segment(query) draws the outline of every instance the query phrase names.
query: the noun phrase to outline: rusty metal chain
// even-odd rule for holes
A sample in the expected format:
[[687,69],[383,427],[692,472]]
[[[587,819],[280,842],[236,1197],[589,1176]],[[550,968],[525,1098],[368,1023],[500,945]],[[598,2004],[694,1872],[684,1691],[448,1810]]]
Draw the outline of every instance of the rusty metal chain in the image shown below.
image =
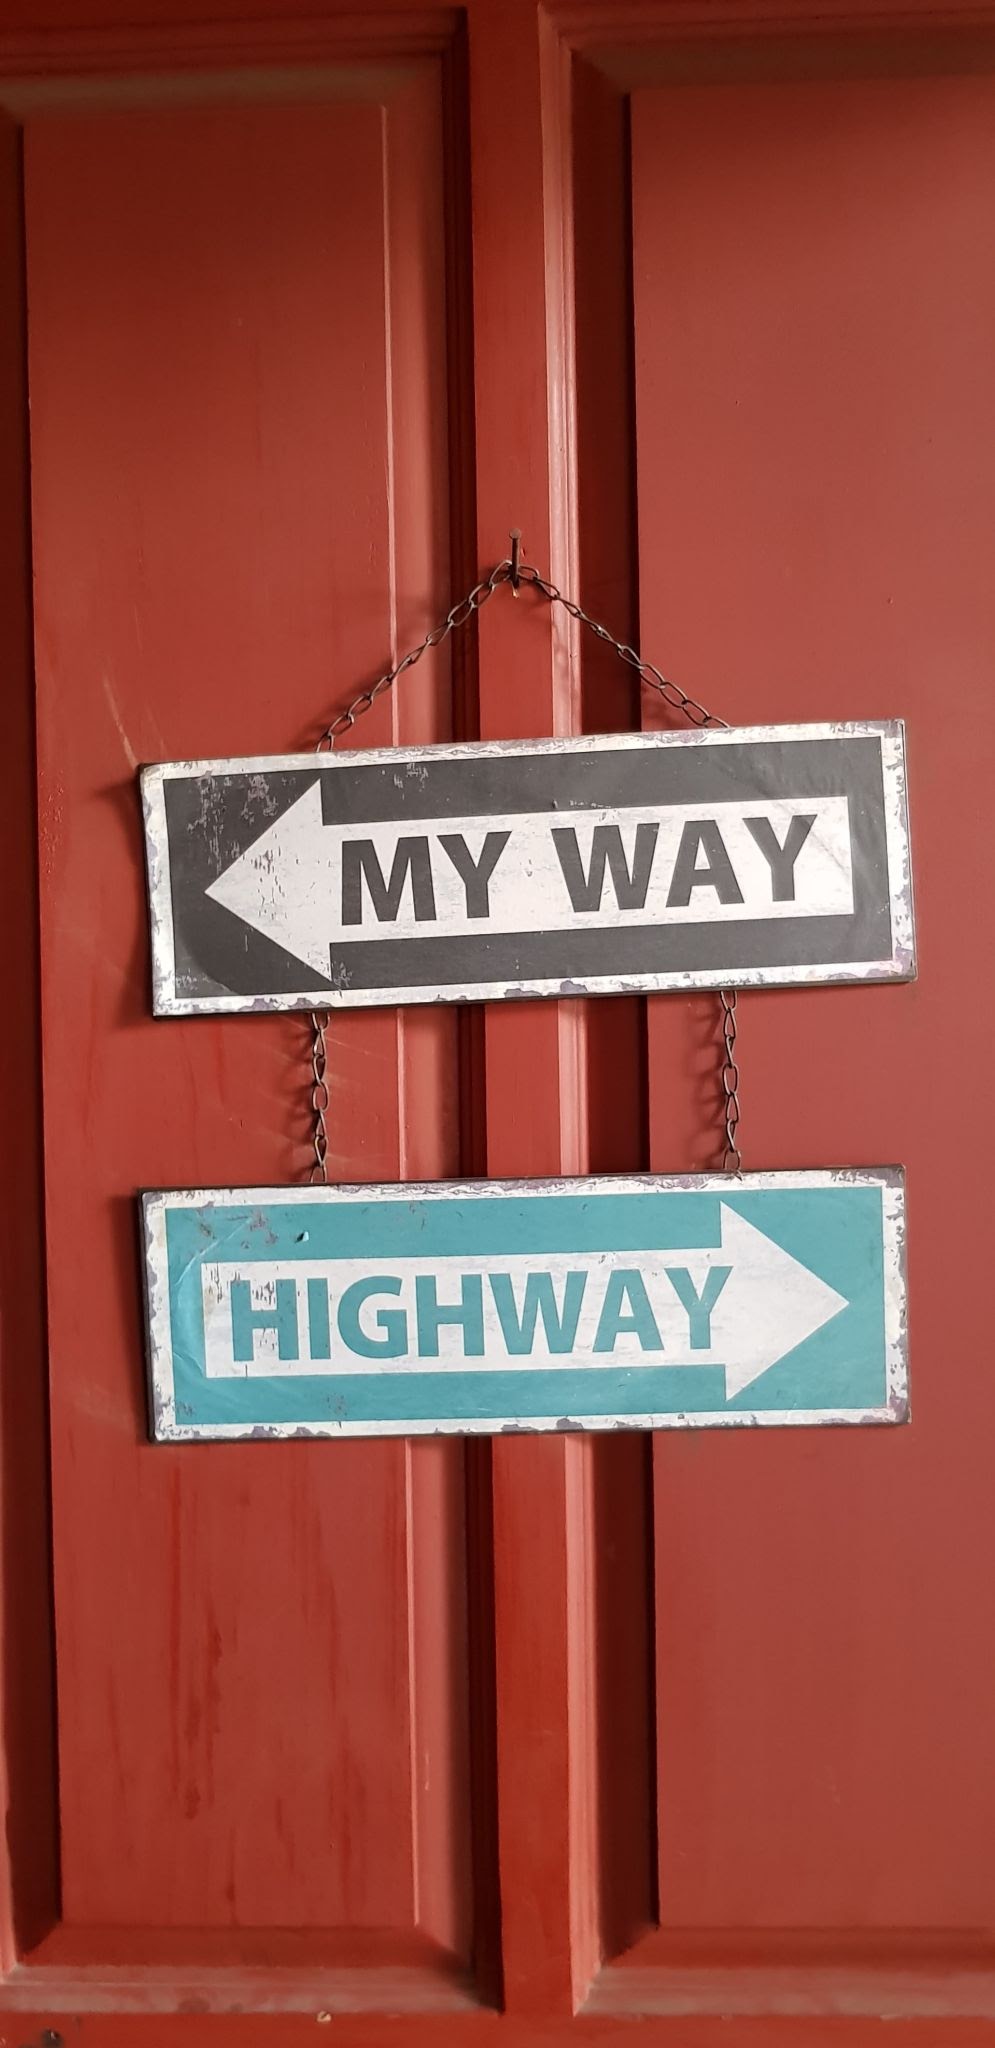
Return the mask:
[[429,632],[419,644],[354,700],[351,705],[332,720],[321,735],[316,748],[318,753],[332,749],[336,739],[354,726],[358,718],[371,708],[379,697],[391,690],[401,676],[418,663],[429,650],[444,643],[451,634],[465,626],[489,599],[500,584],[511,580],[512,563],[508,560],[501,563],[454,606],[443,621]]
[[[557,606],[609,648],[665,701],[697,728],[730,729],[727,721],[715,716],[628,644],[622,641],[520,557],[518,536],[513,535],[513,555],[497,564],[419,643],[330,721],[317,742],[316,753],[327,751],[431,649],[439,646],[474,617],[502,584],[510,584],[516,596],[523,585],[535,589],[549,604]],[[736,1056],[738,1029],[736,992],[720,991],[724,1060],[721,1072],[725,1144],[723,1171],[736,1176],[743,1170],[738,1135],[741,1115],[739,1097],[740,1076]],[[330,1104],[326,1036],[330,1018],[329,1011],[311,1012],[311,1105],[314,1122],[310,1181],[327,1184],[327,1114]]]
[[[474,616],[502,583],[511,580],[511,560],[499,563],[489,576],[476,585],[421,642],[329,722],[316,744],[317,754],[334,748],[335,741],[354,726],[358,718],[371,709],[377,700],[391,690],[402,675],[418,663],[430,649],[440,646]],[[331,1102],[327,1078],[327,1032],[331,1013],[317,1009],[311,1013],[311,1104],[313,1115],[313,1158],[309,1173],[310,1182],[328,1184],[327,1158],[328,1148],[327,1113]]]
[[330,1095],[327,1080],[327,1057],[326,1034],[331,1015],[326,1011],[314,1011],[311,1016],[312,1035],[311,1058],[312,1081],[310,1099],[313,1118],[313,1158],[308,1177],[311,1183],[328,1184],[327,1153],[328,1149],[327,1114],[330,1104]]
[[740,1078],[736,1055],[738,1033],[737,992],[724,990],[719,993],[724,1051],[724,1060],[720,1075],[724,1106],[725,1148],[722,1168],[727,1174],[740,1175],[742,1168],[742,1161],[738,1138],[740,1119],[739,1085]]
[[[522,564],[517,572],[517,581],[534,588],[552,605],[556,605],[606,645],[673,709],[679,711],[693,726],[729,730],[727,722],[711,713],[651,663],[644,660],[634,648],[616,638],[606,627],[591,616],[577,603],[567,597],[553,584],[528,565]],[[506,564],[509,581],[514,581],[511,561]]]

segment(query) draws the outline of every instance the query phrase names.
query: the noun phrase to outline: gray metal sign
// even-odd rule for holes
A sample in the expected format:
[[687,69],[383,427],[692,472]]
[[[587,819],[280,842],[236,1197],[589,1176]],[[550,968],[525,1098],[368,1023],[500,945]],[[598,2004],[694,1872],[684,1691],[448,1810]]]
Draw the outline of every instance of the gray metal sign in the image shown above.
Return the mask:
[[143,770],[156,1015],[910,978],[915,971],[903,727],[899,722],[734,729],[166,764]]

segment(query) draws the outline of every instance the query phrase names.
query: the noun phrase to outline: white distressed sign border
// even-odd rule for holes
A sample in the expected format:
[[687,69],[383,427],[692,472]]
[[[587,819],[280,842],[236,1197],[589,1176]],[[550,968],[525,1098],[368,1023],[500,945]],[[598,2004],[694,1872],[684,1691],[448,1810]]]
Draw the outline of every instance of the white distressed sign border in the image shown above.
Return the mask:
[[[144,1252],[147,1352],[154,1441],[171,1442],[399,1436],[587,1432],[705,1427],[709,1428],[892,1425],[909,1420],[905,1179],[901,1167],[762,1172],[732,1177],[722,1174],[671,1176],[599,1176],[542,1180],[365,1184],[151,1191],[140,1197]],[[365,1422],[206,1424],[176,1425],[165,1220],[167,1207],[193,1209],[205,1205],[295,1206],[318,1202],[470,1201],[504,1195],[523,1197],[622,1195],[677,1192],[721,1195],[865,1186],[882,1190],[886,1395],[882,1406],[861,1408],[690,1410],[677,1414],[571,1415],[569,1419],[470,1418]]]
[[[141,770],[152,938],[153,1006],[156,1016],[265,1012],[545,997],[686,991],[701,989],[809,985],[914,978],[915,946],[903,721],[858,721],[790,726],[754,726],[681,732],[590,735],[568,739],[477,743],[174,762]],[[182,778],[313,770],[325,774],[362,766],[460,762],[511,756],[585,754],[608,742],[615,751],[736,746],[878,736],[881,741],[892,943],[888,957],[849,962],[575,975],[566,986],[562,977],[526,977],[505,988],[494,982],[468,981],[444,986],[330,987],[325,983],[282,994],[217,994],[186,997],[177,994],[173,915],[164,784]]]

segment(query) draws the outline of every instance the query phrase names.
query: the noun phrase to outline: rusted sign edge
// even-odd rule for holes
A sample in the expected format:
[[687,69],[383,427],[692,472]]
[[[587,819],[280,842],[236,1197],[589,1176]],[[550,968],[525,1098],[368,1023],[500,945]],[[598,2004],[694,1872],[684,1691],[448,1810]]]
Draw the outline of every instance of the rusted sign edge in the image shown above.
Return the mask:
[[[158,1017],[231,1014],[286,1014],[318,1007],[340,1009],[701,991],[713,989],[845,985],[910,981],[916,976],[914,904],[911,867],[904,721],[887,720],[742,727],[681,732],[600,734],[562,739],[490,742],[182,761],[146,766],[140,772],[144,819],[151,935],[153,1012]],[[321,774],[388,762],[397,767],[426,761],[586,753],[599,746],[617,751],[809,741],[878,736],[881,744],[892,934],[891,955],[876,960],[716,970],[709,969],[518,980],[504,984],[467,982],[440,989],[401,984],[376,990],[320,986],[290,994],[186,996],[177,995],[164,782],[185,777],[312,770]]]
[[[145,1269],[144,1299],[150,1405],[153,1441],[172,1443],[432,1436],[604,1433],[666,1429],[896,1425],[910,1421],[905,1170],[897,1167],[758,1172],[732,1177],[724,1174],[607,1176],[491,1181],[311,1185],[145,1191],[139,1198]],[[847,1186],[878,1187],[882,1192],[883,1292],[886,1378],[885,1402],[870,1408],[709,1411],[631,1415],[615,1419],[581,1414],[500,1422],[485,1418],[419,1422],[288,1424],[177,1424],[175,1409],[165,1237],[165,1206],[196,1208],[209,1204],[291,1205],[330,1201],[467,1200],[505,1195],[579,1195],[695,1192],[721,1195],[767,1189],[784,1191]]]

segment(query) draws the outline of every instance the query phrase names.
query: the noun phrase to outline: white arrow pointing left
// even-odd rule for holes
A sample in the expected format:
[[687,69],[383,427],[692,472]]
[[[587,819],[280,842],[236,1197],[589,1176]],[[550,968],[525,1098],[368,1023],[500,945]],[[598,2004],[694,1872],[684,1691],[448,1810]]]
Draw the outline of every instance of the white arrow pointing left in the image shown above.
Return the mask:
[[206,891],[207,895],[327,979],[329,974],[328,905],[333,884],[333,851],[324,830],[320,779],[316,779]]
[[[671,890],[685,830],[696,825],[700,805],[661,804],[618,812],[595,808],[532,812],[404,817],[403,771],[397,770],[399,817],[347,822],[323,817],[321,773],[206,890],[207,896],[325,979],[330,977],[330,949],[356,942],[395,942],[433,935],[444,939],[573,930],[615,932],[625,927],[693,922],[703,914],[697,892]],[[804,799],[807,830],[797,866],[798,892],[772,895],[772,870],[750,829],[756,826],[755,805],[739,802],[714,803],[710,813],[738,886],[720,898],[707,890],[709,919],[852,913],[847,804],[845,798]],[[799,806],[784,800],[768,803],[763,815],[779,848],[783,845]],[[645,857],[641,883],[634,876],[640,833]],[[622,866],[608,862],[606,832]]]

